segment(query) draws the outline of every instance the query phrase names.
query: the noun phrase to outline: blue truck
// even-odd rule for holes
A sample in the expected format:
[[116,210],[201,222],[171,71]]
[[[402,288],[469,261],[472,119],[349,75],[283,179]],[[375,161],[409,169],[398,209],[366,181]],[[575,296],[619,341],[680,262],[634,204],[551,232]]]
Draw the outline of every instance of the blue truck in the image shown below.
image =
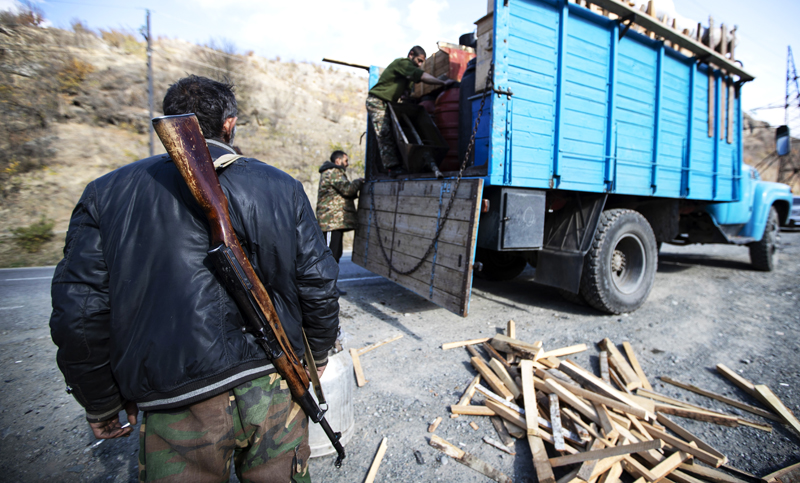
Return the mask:
[[[564,0],[495,0],[493,11],[484,20],[492,68],[484,89],[460,104],[474,120],[480,118],[474,137],[474,156],[460,172],[447,172],[442,180],[424,172],[393,179],[382,172],[373,132],[367,142],[367,181],[359,201],[359,223],[354,240],[353,261],[464,317],[468,315],[472,275],[500,281],[518,276],[529,263],[535,268],[535,282],[558,288],[564,297],[608,313],[627,313],[643,305],[653,286],[661,244],[725,243],[748,246],[755,270],[774,269],[779,230],[789,219],[793,195],[787,185],[762,181],[757,171],[743,162],[741,94],[752,77],[730,57],[667,27],[651,17],[615,0],[593,1],[606,15]],[[371,68],[371,85],[377,80],[378,68]],[[417,145],[428,143],[417,135]],[[404,128],[397,121],[396,135]],[[413,139],[405,148],[413,152]]]

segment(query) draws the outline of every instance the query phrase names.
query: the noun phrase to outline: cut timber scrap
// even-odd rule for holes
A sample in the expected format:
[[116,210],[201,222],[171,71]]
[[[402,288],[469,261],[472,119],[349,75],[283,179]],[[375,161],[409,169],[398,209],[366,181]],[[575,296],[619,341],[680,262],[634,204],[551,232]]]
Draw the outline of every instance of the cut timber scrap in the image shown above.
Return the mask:
[[512,479],[505,475],[500,471],[474,456],[462,450],[436,435],[432,435],[429,444],[435,448],[441,451],[457,461],[499,483],[513,483]]
[[746,483],[745,481],[729,475],[721,471],[696,464],[688,464],[684,463],[679,466],[680,470],[687,472],[714,483]]
[[479,338],[481,339],[476,339],[454,342],[446,343],[442,345],[442,350],[447,350],[460,347],[472,345],[479,344],[486,342],[490,340],[490,338]]
[[552,392],[557,394],[559,398],[592,421],[599,423],[599,419],[594,409],[574,395],[568,389],[557,382],[553,379],[548,379],[545,383],[546,385]]
[[608,351],[609,363],[621,376],[625,384],[625,388],[632,390],[643,386],[643,385],[637,374],[621,353],[610,339],[606,338],[599,342],[599,346],[603,349]]
[[[592,474],[599,461],[600,460],[593,459],[582,462],[577,475],[578,480],[579,479],[587,482],[591,480]],[[596,451],[606,447],[606,443],[599,439],[594,439],[588,451]]]
[[660,379],[664,382],[687,390],[725,403],[738,408],[775,421],[783,421],[777,416],[770,412],[754,406],[705,390],[693,385],[680,382],[663,375]]
[[526,426],[526,422],[520,413],[509,408],[508,407],[487,399],[486,402],[486,407],[492,410],[499,416],[524,430]]
[[762,480],[766,483],[786,483],[800,481],[800,463],[798,463],[779,470],[763,477]]
[[357,349],[350,349],[350,352],[353,363],[354,370],[358,387],[362,387],[368,382],[365,378],[358,353]]
[[608,384],[611,383],[609,374],[608,357],[608,351],[601,351],[599,355],[600,371],[601,375],[601,379]]
[[734,371],[723,364],[717,364],[716,369],[721,375],[749,394],[753,397],[762,402],[764,402],[761,397],[755,389],[755,385],[754,384],[738,374]]
[[492,410],[486,406],[476,405],[451,405],[450,409],[453,414],[463,415],[482,416],[494,416],[497,414]]
[[[602,404],[610,408],[616,409],[635,416],[641,419],[646,419],[648,416],[648,410],[633,407],[622,403],[615,399],[608,398],[591,391],[575,386],[570,385],[564,387],[567,387],[569,391],[575,395],[591,401]],[[546,373],[544,378],[553,378],[550,374]]]
[[480,375],[476,375],[470,383],[457,404],[460,405],[469,405],[470,402],[475,392],[475,387],[480,383],[481,377]]
[[491,400],[496,403],[505,406],[514,411],[523,415],[525,411],[513,402],[504,399],[491,391],[480,385],[477,385],[475,390],[485,396],[489,400]]
[[483,361],[476,357],[472,357],[471,362],[473,366],[493,389],[505,399],[510,400],[514,398],[513,394],[509,390],[505,385]]
[[549,396],[550,422],[552,426],[552,431],[555,450],[562,451],[566,450],[562,429],[558,396],[558,395],[552,392]]
[[479,359],[485,363],[483,364],[488,364],[488,360],[487,362],[483,357],[477,350],[474,345],[467,345],[466,347],[467,351],[472,355],[470,356],[475,357]]
[[576,468],[563,476],[556,481],[556,483],[581,483],[581,481],[576,477],[580,470],[580,468]]
[[439,425],[442,421],[442,417],[438,417],[429,425],[428,430],[428,432],[431,433],[435,432]]
[[485,351],[488,353],[492,360],[496,360],[500,363],[505,367],[510,367],[510,363],[506,359],[506,358],[499,354],[495,348],[488,342],[484,342],[482,345]]
[[800,435],[800,423],[797,419],[772,391],[765,385],[756,385],[755,390],[760,396],[763,401],[774,411],[789,425]]
[[597,483],[620,483],[620,478],[623,472],[623,469],[621,463],[617,462],[606,472],[598,479]]
[[630,362],[631,366],[636,373],[642,384],[642,387],[649,390],[653,388],[652,387],[646,377],[641,367],[633,349],[633,348],[629,342],[625,341],[623,344],[623,348]]
[[671,480],[677,483],[707,483],[703,480],[701,480],[682,471],[678,470],[674,470],[670,475]]
[[611,417],[605,405],[595,402],[594,401],[593,406],[596,411],[598,415],[600,425],[604,435],[607,438],[612,438],[618,435],[618,432],[615,427],[611,420]]
[[586,351],[588,348],[586,344],[580,344],[561,348],[550,351],[546,351],[541,354],[538,358],[560,357]]
[[504,445],[508,447],[514,446],[516,440],[510,434],[504,423],[503,419],[497,416],[491,416],[490,420],[498,436]]
[[679,450],[684,452],[690,454],[700,460],[715,467],[719,467],[724,463],[724,459],[720,458],[697,447],[693,447],[689,443],[658,429],[648,425],[647,430],[650,435],[659,439]]
[[505,445],[492,439],[488,437],[484,436],[483,439],[484,443],[488,444],[494,447],[511,455],[516,455],[516,453]]
[[[564,372],[571,377],[579,381],[606,396],[619,401],[627,405],[640,410],[645,410],[641,406],[632,399],[626,395],[614,389],[603,381],[584,369],[569,361],[563,361],[559,368],[559,370]],[[650,420],[653,416],[649,413],[644,419]]]
[[[542,344],[540,341],[533,344],[527,343],[517,339],[500,334],[497,335],[492,338],[492,344],[499,350],[503,350],[502,345],[504,344],[514,349],[525,352],[536,354],[541,350]],[[504,352],[508,352],[505,349]]]
[[476,431],[480,428],[479,427],[475,422],[470,422],[469,424],[472,429]]
[[526,430],[528,435],[536,436],[538,432],[538,420],[539,416],[533,379],[533,362],[524,358],[520,363],[520,369],[522,381],[522,387],[524,406],[526,418]]
[[549,459],[551,466],[558,467],[581,462],[593,460],[597,460],[609,457],[637,453],[654,449],[659,449],[663,447],[663,442],[660,440],[648,441],[618,446],[614,446],[592,451],[585,452],[574,455],[568,455]]
[[648,481],[652,481],[656,478],[654,474],[647,468],[629,455],[626,455],[622,461],[623,468],[629,473],[635,477],[639,477],[643,478]]
[[731,416],[726,416],[716,413],[674,406],[666,404],[656,404],[656,410],[658,413],[667,414],[690,419],[717,424],[722,426],[735,427],[739,427],[739,421],[737,417]]
[[401,334],[395,336],[364,347],[358,350],[358,355],[361,356],[368,352],[369,352],[381,346],[402,338],[404,336]]
[[372,464],[365,480],[365,483],[373,483],[376,477],[378,470],[383,458],[387,448],[387,439],[385,436],[382,440]]
[[509,320],[507,324],[506,335],[507,336],[513,339],[516,339],[515,323],[513,320]]
[[687,430],[664,415],[659,414],[657,417],[657,421],[685,440],[697,444],[699,448],[723,460],[723,464],[727,463],[728,460],[726,456]]
[[536,436],[530,436],[529,434],[528,439],[529,445],[532,453],[533,461],[539,483],[555,483],[555,479],[550,462],[547,457],[547,454],[542,439]]
[[664,479],[673,471],[677,468],[685,461],[691,457],[682,451],[678,451],[669,456],[660,463],[651,469],[651,471],[656,478],[650,481],[653,483],[658,483]]
[[520,389],[511,377],[503,365],[497,359],[493,358],[489,362],[489,366],[512,394],[514,399],[518,398],[521,394]]

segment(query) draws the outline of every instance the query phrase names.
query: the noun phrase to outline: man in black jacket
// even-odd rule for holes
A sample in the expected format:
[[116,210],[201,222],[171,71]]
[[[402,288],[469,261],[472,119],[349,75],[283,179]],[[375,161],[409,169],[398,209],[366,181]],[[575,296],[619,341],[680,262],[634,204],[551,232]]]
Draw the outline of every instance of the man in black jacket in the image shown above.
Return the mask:
[[[133,162],[88,184],[73,213],[63,255],[53,278],[51,332],[58,349],[57,360],[71,393],[84,408],[93,433],[99,438],[127,437],[133,428],[121,426],[118,414],[124,409],[129,423],[135,424],[139,408],[145,411],[140,431],[140,480],[205,481],[227,480],[232,455],[241,480],[257,481],[308,481],[307,419],[253,337],[241,332],[242,318],[206,256],[211,243],[208,223],[168,154]],[[239,157],[218,172],[236,234],[270,295],[297,356],[304,355],[303,330],[321,374],[338,331],[338,267],[325,243],[301,184],[283,172],[254,159]],[[232,154],[237,103],[230,86],[192,75],[169,87],[162,106],[165,115],[196,113],[213,159]]]

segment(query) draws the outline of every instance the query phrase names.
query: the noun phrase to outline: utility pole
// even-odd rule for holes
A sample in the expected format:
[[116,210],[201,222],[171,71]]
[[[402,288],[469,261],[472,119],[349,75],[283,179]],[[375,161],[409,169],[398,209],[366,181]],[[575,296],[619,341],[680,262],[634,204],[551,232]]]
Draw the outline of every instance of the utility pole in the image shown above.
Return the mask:
[[[147,65],[148,87],[148,93],[149,115],[150,119],[153,119],[154,115],[153,88],[152,52],[152,41],[150,15],[150,10],[146,8],[146,29],[147,51]],[[154,156],[154,128],[151,122],[149,123],[149,155]]]

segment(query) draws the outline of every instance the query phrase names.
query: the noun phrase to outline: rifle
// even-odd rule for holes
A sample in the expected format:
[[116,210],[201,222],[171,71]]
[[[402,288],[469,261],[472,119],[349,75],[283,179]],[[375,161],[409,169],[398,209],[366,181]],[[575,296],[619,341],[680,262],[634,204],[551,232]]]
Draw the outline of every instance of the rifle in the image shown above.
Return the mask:
[[245,322],[242,331],[254,335],[258,344],[264,349],[279,374],[287,383],[293,397],[312,421],[321,425],[337,452],[336,467],[340,467],[345,454],[340,441],[341,434],[333,431],[324,416],[324,411],[316,404],[309,390],[310,381],[305,369],[292,348],[266,289],[254,270],[237,238],[230,219],[228,201],[223,192],[198,121],[194,114],[157,117],[152,120],[155,131],[186,182],[192,194],[205,213],[211,228],[212,249],[208,253],[210,258],[230,295],[234,298]]

